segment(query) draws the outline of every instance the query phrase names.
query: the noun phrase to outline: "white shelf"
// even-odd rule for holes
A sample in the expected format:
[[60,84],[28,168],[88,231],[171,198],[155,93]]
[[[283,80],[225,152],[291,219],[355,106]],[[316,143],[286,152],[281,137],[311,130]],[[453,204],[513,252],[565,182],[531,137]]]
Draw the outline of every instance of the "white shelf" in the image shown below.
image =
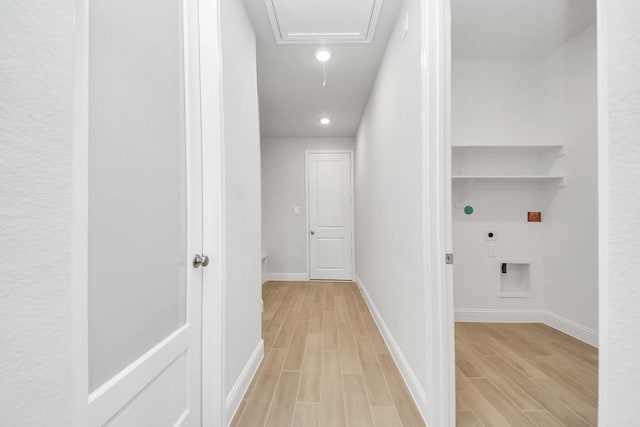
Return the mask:
[[560,155],[564,155],[564,145],[456,145],[451,147],[453,151],[463,151],[488,150],[486,151],[495,150],[535,151],[542,152],[556,152]]
[[542,182],[557,182],[561,185],[564,185],[564,176],[547,176],[525,175],[506,175],[502,176],[494,175],[496,176],[480,175],[455,175],[451,177],[454,180],[467,180],[502,181],[519,181]]
[[489,190],[512,190],[516,189],[539,190],[566,187],[566,180],[561,171],[562,162],[559,158],[565,156],[565,149],[563,145],[555,144],[539,145],[460,145],[452,146],[452,182],[455,186],[454,200],[456,207],[460,207],[469,194],[476,189]]

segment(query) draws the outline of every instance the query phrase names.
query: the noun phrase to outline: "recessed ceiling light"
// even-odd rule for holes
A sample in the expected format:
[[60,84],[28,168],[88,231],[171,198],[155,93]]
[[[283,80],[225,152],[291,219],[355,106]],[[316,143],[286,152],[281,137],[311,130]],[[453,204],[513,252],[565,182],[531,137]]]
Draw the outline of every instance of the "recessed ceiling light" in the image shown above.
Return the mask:
[[331,51],[325,48],[321,49],[316,52],[316,56],[317,60],[321,62],[325,62],[329,60],[331,57]]
[[324,117],[320,119],[320,123],[323,125],[329,125],[331,121],[329,118],[325,117]]

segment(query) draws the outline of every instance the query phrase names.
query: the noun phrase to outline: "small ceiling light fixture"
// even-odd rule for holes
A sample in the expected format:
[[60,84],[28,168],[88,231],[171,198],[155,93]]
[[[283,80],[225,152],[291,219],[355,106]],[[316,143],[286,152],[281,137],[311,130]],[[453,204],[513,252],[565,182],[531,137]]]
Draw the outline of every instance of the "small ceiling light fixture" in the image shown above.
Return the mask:
[[326,62],[331,59],[331,51],[325,48],[323,48],[316,51],[316,59],[321,62]]
[[327,82],[326,81],[326,64],[331,58],[331,52],[329,49],[322,47],[322,48],[316,51],[316,59],[320,62],[322,63],[323,80],[322,85],[323,88],[326,87]]
[[327,117],[324,117],[320,119],[320,124],[325,126],[330,124],[331,120]]

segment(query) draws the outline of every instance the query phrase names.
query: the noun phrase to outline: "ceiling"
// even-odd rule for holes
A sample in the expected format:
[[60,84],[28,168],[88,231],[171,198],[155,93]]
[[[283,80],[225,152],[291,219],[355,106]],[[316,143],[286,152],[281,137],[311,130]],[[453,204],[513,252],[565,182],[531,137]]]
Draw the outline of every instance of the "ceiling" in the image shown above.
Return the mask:
[[[256,33],[261,132],[264,137],[316,137],[351,136],[355,135],[389,37],[393,29],[402,0],[244,0]],[[332,51],[332,58],[326,64],[326,87],[322,86],[323,78],[322,65],[315,57],[315,53],[323,44],[322,40],[330,40],[325,45]],[[327,126],[319,125],[319,119],[324,116],[331,118],[331,124]]]
[[595,0],[452,0],[452,25],[453,39],[452,43],[453,57],[459,59],[528,59],[544,57],[564,42],[597,20]]
[[361,0],[353,1],[335,0],[313,1],[302,3],[298,0],[264,0],[266,9],[270,19],[276,41],[280,43],[303,43],[323,41],[328,42],[370,42],[374,34],[383,0]]
[[[355,135],[382,57],[403,0],[244,0],[256,33],[261,132],[264,137],[327,137]],[[596,20],[595,0],[452,0],[453,57],[459,59],[529,59],[543,57]],[[332,52],[332,59],[326,63],[327,85],[323,87],[322,64],[316,60],[315,53],[324,43]],[[329,117],[332,123],[326,127],[319,124],[320,117]]]

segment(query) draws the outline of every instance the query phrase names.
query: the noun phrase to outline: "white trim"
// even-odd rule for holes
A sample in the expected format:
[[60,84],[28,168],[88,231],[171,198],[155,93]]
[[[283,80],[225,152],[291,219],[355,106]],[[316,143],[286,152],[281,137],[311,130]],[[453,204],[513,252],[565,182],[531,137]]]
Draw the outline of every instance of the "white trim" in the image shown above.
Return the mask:
[[71,339],[72,409],[72,426],[83,427],[88,425],[89,370],[88,365],[88,247],[88,172],[89,124],[88,120],[89,90],[88,82],[89,72],[89,7],[88,0],[76,0],[75,5],[73,114],[72,157],[72,226],[71,249]]
[[574,321],[565,318],[550,312],[546,312],[543,323],[570,336],[597,348],[599,347],[599,336],[598,332],[590,328],[584,326]]
[[158,344],[89,395],[89,426],[102,426],[121,411],[142,390],[167,368],[170,364],[182,354],[191,341],[190,326],[185,325]]
[[261,363],[264,357],[264,341],[261,339],[258,343],[252,354],[240,374],[234,385],[226,398],[225,407],[226,420],[224,425],[229,425],[236,413],[240,405],[242,398],[245,394]]
[[309,154],[342,154],[346,153],[350,155],[350,169],[351,191],[351,252],[352,264],[351,266],[352,276],[351,280],[355,280],[355,203],[355,199],[354,164],[355,159],[354,150],[335,149],[323,150],[311,149],[305,151],[305,201],[306,219],[305,217],[306,253],[306,280],[310,280],[310,257],[309,224],[310,220],[309,217],[310,213],[309,206],[309,180],[308,176],[309,162]]
[[455,322],[462,322],[495,323],[544,323],[545,314],[541,310],[519,309],[493,309],[455,308]]
[[223,130],[222,85],[221,46],[219,0],[199,0],[201,118],[203,174],[203,218],[203,252],[210,257],[210,265],[203,270],[202,337],[202,427],[218,427],[222,425],[224,417],[224,354],[223,350],[224,312],[224,234],[224,148],[222,142]]
[[424,292],[426,339],[428,385],[426,390],[429,403],[428,409],[423,413],[428,424],[434,426],[454,426],[456,418],[453,284],[453,266],[445,264],[445,253],[452,253],[451,188],[450,110],[451,93],[450,88],[451,35],[450,20],[450,0],[422,0],[420,4],[421,10],[421,65],[422,171],[422,225],[421,236],[423,244]]
[[275,273],[267,272],[265,281],[308,281],[309,279],[307,273]]
[[373,40],[381,11],[383,0],[374,0],[369,22],[366,29],[365,33],[355,32],[308,33],[291,33],[285,34],[280,26],[277,14],[273,0],[264,0],[264,4],[274,36],[276,44],[314,44],[329,43],[334,44],[351,43],[371,43]]
[[356,283],[362,294],[365,300],[377,326],[399,370],[404,381],[408,388],[413,399],[420,411],[423,418],[426,420],[427,401],[425,391],[420,382],[388,327],[367,291],[358,275],[354,274]]
[[598,263],[599,297],[598,313],[599,321],[599,337],[598,426],[608,426],[609,398],[609,273],[609,223],[610,219],[609,210],[609,124],[608,55],[607,0],[597,0],[597,58],[598,112],[598,157],[597,161],[598,191]]
[[592,329],[548,311],[544,310],[528,309],[486,309],[460,308],[455,310],[455,322],[501,323],[542,323],[548,326],[595,347],[598,347],[598,332]]

